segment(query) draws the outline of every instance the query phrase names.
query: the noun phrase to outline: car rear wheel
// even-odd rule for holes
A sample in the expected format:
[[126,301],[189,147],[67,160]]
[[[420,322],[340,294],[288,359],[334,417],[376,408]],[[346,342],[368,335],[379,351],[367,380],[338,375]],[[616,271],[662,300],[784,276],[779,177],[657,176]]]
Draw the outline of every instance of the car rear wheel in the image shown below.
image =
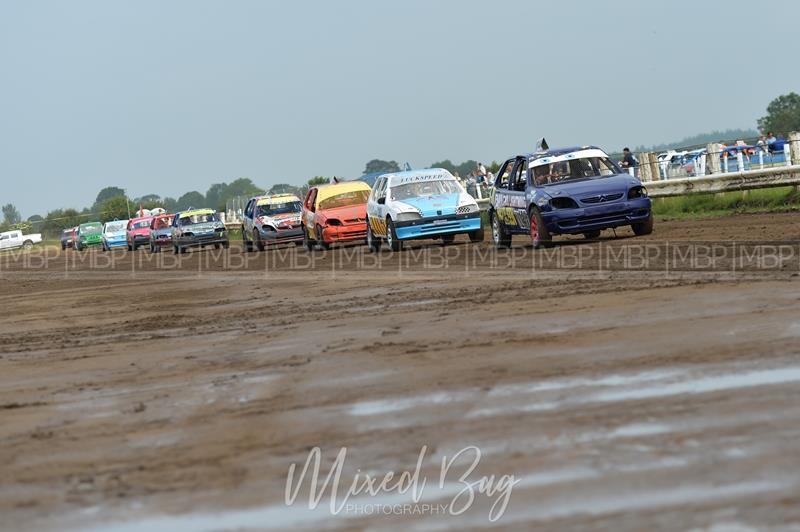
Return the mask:
[[478,243],[483,241],[484,239],[484,229],[482,228],[480,229],[469,233],[470,242],[474,243]]
[[448,245],[452,244],[455,240],[455,235],[442,235],[441,238],[442,242],[444,245]]
[[543,247],[548,247],[552,245],[552,237],[544,223],[538,209],[533,208],[530,213],[530,235],[534,249],[539,249]]
[[393,222],[390,217],[387,217],[386,224],[387,222],[387,233],[386,237],[387,243],[390,249],[394,252],[398,252],[402,250],[402,242],[398,239],[396,234],[395,229]]
[[647,235],[652,233],[653,231],[654,222],[652,213],[651,212],[647,220],[643,222],[632,224],[631,227],[634,233],[638,236],[642,236]]
[[490,213],[491,220],[493,241],[496,247],[501,248],[506,248],[510,247],[511,241],[511,237],[505,230],[495,212]]
[[330,244],[325,242],[323,234],[323,228],[318,224],[315,231],[317,238],[317,243],[321,249],[326,250],[330,249]]
[[588,231],[583,233],[583,236],[588,240],[595,240],[599,238],[601,234],[601,230],[595,230],[593,231]]
[[242,226],[241,229],[243,241],[245,252],[253,252],[254,250],[253,243],[248,239],[246,231],[244,226]]
[[303,244],[307,251],[313,251],[315,244],[315,242],[309,237],[307,229],[304,224],[302,228],[303,238]]
[[381,248],[382,241],[373,234],[371,226],[369,222],[367,224],[367,246],[371,252],[379,252]]

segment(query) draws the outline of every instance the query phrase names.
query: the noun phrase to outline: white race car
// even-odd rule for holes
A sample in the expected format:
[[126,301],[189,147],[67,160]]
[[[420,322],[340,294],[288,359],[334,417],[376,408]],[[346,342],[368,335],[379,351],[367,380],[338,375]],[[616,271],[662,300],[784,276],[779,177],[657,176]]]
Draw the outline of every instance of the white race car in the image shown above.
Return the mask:
[[377,180],[370,195],[367,207],[368,224],[367,231],[367,243],[372,251],[379,251],[383,238],[394,252],[401,250],[403,241],[412,239],[439,238],[446,244],[452,243],[456,234],[468,234],[472,242],[483,241],[483,233],[480,209],[476,202],[446,169],[427,169],[381,175]]

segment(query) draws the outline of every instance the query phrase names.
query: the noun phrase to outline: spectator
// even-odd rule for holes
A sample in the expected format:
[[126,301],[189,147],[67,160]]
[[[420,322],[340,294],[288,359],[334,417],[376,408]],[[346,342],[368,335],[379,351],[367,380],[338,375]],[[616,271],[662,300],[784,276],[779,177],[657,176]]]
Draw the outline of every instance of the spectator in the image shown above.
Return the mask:
[[638,164],[638,162],[631,152],[629,148],[626,146],[623,150],[623,158],[621,162],[621,166],[626,169],[636,167]]
[[766,138],[763,134],[759,139],[757,143],[757,146],[759,150],[766,153],[768,150],[768,143]]
[[485,177],[487,173],[487,171],[484,165],[482,165],[484,164],[479,162],[477,165],[477,170],[479,175]]

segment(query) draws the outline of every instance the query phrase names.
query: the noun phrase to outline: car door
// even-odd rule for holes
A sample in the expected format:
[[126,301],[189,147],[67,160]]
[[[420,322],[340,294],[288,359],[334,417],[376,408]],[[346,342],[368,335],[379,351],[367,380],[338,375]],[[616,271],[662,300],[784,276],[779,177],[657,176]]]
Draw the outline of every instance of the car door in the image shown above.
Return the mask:
[[510,212],[507,215],[507,230],[510,232],[528,232],[530,223],[528,218],[526,196],[526,189],[528,185],[528,162],[527,157],[518,157],[509,178],[507,202],[508,208]]
[[254,211],[256,200],[252,198],[246,205],[243,214],[243,221],[245,236],[249,239],[254,239]]
[[515,225],[515,218],[513,214],[513,208],[511,204],[511,192],[509,185],[518,159],[515,157],[504,162],[499,169],[494,185],[492,203],[495,213],[500,223],[508,230],[512,230]]
[[375,186],[372,191],[368,203],[368,220],[372,231],[375,236],[386,237],[386,225],[385,223],[387,208],[385,204],[386,200],[386,191],[388,180],[386,177],[380,177],[376,182]]
[[318,194],[318,190],[316,187],[312,187],[308,192],[304,201],[303,216],[303,225],[305,226],[307,234],[312,238],[316,238],[315,232],[316,200]]
[[6,249],[10,247],[11,247],[11,240],[10,236],[12,235],[8,234],[10,233],[0,234],[0,249]]

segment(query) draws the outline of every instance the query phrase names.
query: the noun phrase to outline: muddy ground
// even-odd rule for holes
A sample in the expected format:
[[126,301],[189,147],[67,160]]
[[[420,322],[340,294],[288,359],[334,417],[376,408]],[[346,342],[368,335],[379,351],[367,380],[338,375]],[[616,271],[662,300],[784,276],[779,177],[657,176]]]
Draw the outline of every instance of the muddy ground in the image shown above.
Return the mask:
[[[658,223],[654,235],[635,239],[627,229],[593,243],[571,238],[553,250],[533,251],[522,237],[511,250],[495,252],[489,245],[416,243],[400,255],[371,255],[361,246],[310,254],[297,247],[246,255],[239,249],[194,252],[186,256],[44,250],[0,255],[0,465],[0,528],[4,530],[98,530],[467,529],[750,530],[800,526],[800,215],[778,214]],[[314,447],[321,448],[321,482],[342,447],[347,449],[337,500],[342,510],[332,515],[330,484],[317,509],[309,509],[307,479],[293,505],[284,503],[289,466],[303,465]],[[355,478],[416,471],[421,492],[344,495]],[[495,491],[472,484],[472,505],[464,484],[493,476]],[[501,479],[516,480],[503,513]],[[477,452],[481,453],[477,468],[466,471]],[[454,464],[441,475],[444,456]]]

